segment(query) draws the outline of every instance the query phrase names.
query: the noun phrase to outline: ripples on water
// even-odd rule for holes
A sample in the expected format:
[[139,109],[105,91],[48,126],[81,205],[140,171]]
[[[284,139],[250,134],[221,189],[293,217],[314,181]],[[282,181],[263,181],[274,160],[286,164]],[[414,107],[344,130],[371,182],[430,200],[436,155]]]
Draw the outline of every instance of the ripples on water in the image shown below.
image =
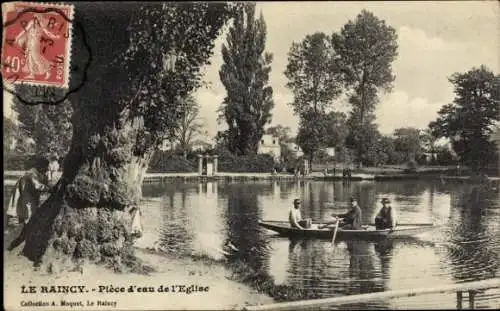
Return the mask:
[[[380,182],[354,182],[349,184],[307,181],[303,182],[265,182],[144,185],[143,219],[146,231],[136,245],[140,247],[154,248],[161,252],[177,255],[202,254],[218,259],[230,254],[231,259],[247,261],[254,269],[263,269],[273,276],[275,282],[315,290],[323,298],[374,292],[445,285],[497,277],[499,271],[500,237],[500,198],[497,182],[484,186],[467,184],[414,181]],[[334,248],[329,241],[307,240],[292,241],[285,238],[279,238],[257,226],[258,219],[286,220],[293,198],[300,197],[303,202],[303,216],[319,220],[327,219],[330,214],[344,212],[350,196],[358,196],[365,223],[371,221],[382,197],[390,198],[398,212],[399,223],[421,222],[433,222],[440,227],[409,240],[372,242],[356,241],[337,241]],[[375,302],[335,306],[340,309],[456,308],[456,293],[392,299]],[[477,295],[476,304],[478,308],[500,308],[500,289],[494,289]],[[334,202],[334,207],[328,207],[330,202]]]
[[[229,242],[237,248],[238,252],[231,252],[234,259],[248,261],[255,269],[263,269],[272,275],[276,283],[312,289],[322,297],[331,297],[401,289],[446,285],[495,277],[499,271],[500,234],[499,193],[491,188],[465,184],[414,181],[377,183],[365,182],[347,184],[312,182],[278,183],[269,182],[174,185],[164,184],[145,187],[145,195],[155,201],[146,201],[145,218],[153,216],[155,224],[148,228],[159,241],[164,251],[177,253],[200,254],[221,258],[224,245]],[[292,201],[296,196],[303,199],[303,216],[319,220],[328,218],[330,214],[344,211],[350,196],[358,196],[367,223],[371,221],[382,197],[389,197],[398,211],[399,222],[434,222],[441,227],[407,241],[382,242],[338,241],[334,249],[328,241],[307,240],[291,241],[285,238],[278,238],[257,226],[257,219],[285,220]],[[336,306],[341,309],[442,308],[456,308],[456,295],[445,294],[393,299],[376,302]],[[500,291],[488,290],[476,297],[477,307],[492,308],[500,306]],[[153,239],[143,239],[144,244],[152,243]],[[328,207],[328,202],[334,202],[334,207]]]

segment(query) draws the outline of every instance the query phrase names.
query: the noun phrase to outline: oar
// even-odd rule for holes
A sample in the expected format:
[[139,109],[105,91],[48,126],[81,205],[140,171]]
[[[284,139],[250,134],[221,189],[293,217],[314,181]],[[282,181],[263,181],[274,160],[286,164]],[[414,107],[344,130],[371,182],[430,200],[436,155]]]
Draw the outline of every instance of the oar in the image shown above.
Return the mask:
[[332,240],[332,244],[334,247],[334,243],[338,228],[340,220],[338,219],[337,218],[337,222],[335,227],[333,236]]

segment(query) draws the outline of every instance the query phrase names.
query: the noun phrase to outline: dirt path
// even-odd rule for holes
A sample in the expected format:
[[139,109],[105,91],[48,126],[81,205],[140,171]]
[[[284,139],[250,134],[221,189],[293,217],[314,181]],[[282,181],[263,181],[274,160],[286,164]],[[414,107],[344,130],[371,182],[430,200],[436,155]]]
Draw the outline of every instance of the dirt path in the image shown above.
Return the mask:
[[[228,279],[229,273],[221,264],[196,261],[190,258],[184,259],[171,258],[138,250],[137,255],[155,267],[158,271],[150,275],[126,274],[118,274],[104,268],[93,265],[85,266],[83,272],[66,272],[50,275],[34,269],[31,263],[24,257],[18,255],[22,246],[11,252],[4,251],[4,309],[9,310],[145,310],[173,309],[177,310],[196,309],[226,310],[231,309],[241,309],[246,305],[252,305],[272,303],[273,301],[270,297],[260,294],[246,286]],[[51,290],[58,290],[57,286],[75,286],[68,289],[78,291],[78,293],[52,293]],[[28,292],[28,286],[34,286],[35,293],[22,293],[23,284]],[[168,288],[168,292],[160,292],[161,288]],[[125,292],[115,292],[122,288]],[[153,292],[140,292],[140,290],[145,290]],[[66,306],[61,301],[66,301]],[[190,287],[192,292],[188,293]],[[114,292],[110,292],[113,287]],[[45,288],[47,292],[42,292]]]

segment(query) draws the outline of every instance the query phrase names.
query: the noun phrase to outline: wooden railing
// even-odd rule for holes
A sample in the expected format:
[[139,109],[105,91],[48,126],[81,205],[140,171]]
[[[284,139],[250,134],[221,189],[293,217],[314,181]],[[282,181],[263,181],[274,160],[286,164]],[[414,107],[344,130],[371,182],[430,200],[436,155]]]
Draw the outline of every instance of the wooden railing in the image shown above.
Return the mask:
[[392,298],[417,296],[429,294],[457,292],[457,309],[462,309],[463,297],[463,292],[469,292],[469,308],[474,310],[475,304],[475,295],[478,291],[487,289],[500,287],[500,278],[495,278],[486,280],[435,287],[400,290],[373,293],[320,299],[306,300],[297,301],[245,307],[244,310],[252,311],[263,310],[294,310],[308,308],[315,308],[329,306],[333,307],[337,305],[365,302]]

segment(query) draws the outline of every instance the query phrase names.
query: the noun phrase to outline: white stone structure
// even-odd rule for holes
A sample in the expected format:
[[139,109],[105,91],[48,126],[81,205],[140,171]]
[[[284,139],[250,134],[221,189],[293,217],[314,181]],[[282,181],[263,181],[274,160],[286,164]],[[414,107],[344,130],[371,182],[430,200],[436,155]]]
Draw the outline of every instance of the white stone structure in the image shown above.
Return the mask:
[[279,160],[281,156],[281,147],[278,138],[272,135],[266,134],[264,134],[261,139],[258,146],[258,153],[261,154],[268,154],[272,155],[275,160],[276,161],[280,161]]

